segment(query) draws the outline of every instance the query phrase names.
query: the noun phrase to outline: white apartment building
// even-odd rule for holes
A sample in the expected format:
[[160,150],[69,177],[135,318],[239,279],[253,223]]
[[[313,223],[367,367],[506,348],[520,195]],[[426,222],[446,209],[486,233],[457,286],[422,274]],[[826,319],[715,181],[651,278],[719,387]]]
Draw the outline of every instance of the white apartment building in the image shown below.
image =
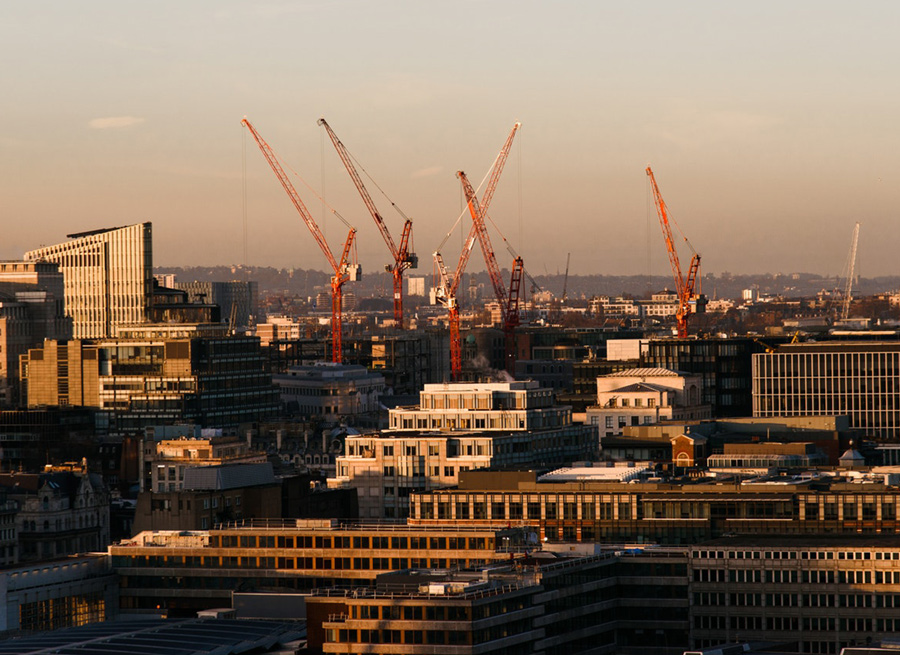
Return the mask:
[[337,476],[329,480],[329,487],[351,487],[357,489],[361,518],[401,518],[409,516],[409,494],[457,484],[459,472],[471,469],[563,465],[593,457],[597,437],[593,427],[572,424],[570,407],[553,405],[553,390],[541,388],[535,380],[500,383],[425,384],[418,406],[390,410],[389,429],[380,433],[347,437],[345,454],[336,460]]
[[701,376],[660,368],[636,368],[597,377],[597,404],[587,408],[587,422],[598,428],[600,435],[608,437],[622,435],[624,427],[651,424],[670,419],[681,420],[704,419],[711,417],[711,407],[700,403]]
[[679,305],[677,294],[667,289],[661,292],[654,293],[649,301],[645,300],[639,302],[642,316],[662,318],[673,317],[677,312]]
[[66,314],[73,319],[73,334],[75,339],[91,339],[112,337],[117,326],[145,322],[151,303],[153,285],[152,262],[152,230],[150,222],[125,227],[104,229],[69,235],[70,242],[44,247],[25,253],[24,259],[28,261],[43,261],[57,263],[62,274]]

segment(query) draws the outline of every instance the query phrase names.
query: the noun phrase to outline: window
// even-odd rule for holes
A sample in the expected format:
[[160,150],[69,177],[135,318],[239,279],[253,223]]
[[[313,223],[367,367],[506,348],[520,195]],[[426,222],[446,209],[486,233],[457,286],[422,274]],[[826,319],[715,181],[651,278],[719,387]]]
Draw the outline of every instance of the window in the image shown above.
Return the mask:
[[383,475],[386,477],[393,477],[395,474],[395,467],[393,466],[384,466],[383,469]]
[[606,419],[606,428],[612,429],[614,427],[613,422],[613,417],[611,416],[607,416]]
[[455,473],[454,467],[450,466],[445,466],[444,469],[444,476],[447,477],[452,477],[456,474]]
[[630,400],[627,398],[623,398],[621,402],[621,406],[624,407],[628,407],[630,404]]

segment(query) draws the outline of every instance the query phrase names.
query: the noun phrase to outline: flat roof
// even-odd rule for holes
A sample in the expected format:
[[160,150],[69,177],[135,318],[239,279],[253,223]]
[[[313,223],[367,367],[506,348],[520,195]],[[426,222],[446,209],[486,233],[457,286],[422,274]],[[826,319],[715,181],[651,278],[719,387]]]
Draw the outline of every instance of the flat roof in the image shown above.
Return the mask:
[[62,655],[133,655],[137,653],[151,653],[155,655],[199,655],[214,652],[218,655],[235,655],[249,651],[259,653],[284,652],[283,645],[306,638],[305,623],[258,620],[202,619],[123,618],[119,620],[51,631],[30,637],[8,639],[0,643],[0,654],[20,655],[52,653]]

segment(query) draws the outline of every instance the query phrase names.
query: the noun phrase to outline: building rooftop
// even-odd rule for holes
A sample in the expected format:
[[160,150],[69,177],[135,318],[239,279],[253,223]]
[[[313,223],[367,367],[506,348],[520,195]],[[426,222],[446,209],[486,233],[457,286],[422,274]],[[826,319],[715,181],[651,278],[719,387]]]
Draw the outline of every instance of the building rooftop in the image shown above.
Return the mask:
[[221,465],[222,466],[194,467],[185,469],[183,487],[185,491],[208,490],[224,490],[273,484],[277,483],[271,461],[262,463]]
[[607,378],[624,377],[682,377],[690,374],[686,372],[677,370],[661,368],[633,368],[611,373],[602,376]]
[[615,462],[613,466],[602,465],[595,467],[568,467],[555,470],[538,477],[538,482],[573,482],[577,481],[592,482],[600,482],[604,481],[615,482],[626,482],[638,478],[645,473],[653,470],[653,462]]
[[199,655],[214,652],[218,655],[234,655],[251,651],[255,653],[286,652],[285,645],[305,639],[306,628],[304,623],[256,620],[182,619],[141,618],[112,621],[53,631],[33,636],[0,641],[0,654],[51,653],[62,655],[82,655],[94,653],[109,655],[133,655],[140,652],[170,655]]

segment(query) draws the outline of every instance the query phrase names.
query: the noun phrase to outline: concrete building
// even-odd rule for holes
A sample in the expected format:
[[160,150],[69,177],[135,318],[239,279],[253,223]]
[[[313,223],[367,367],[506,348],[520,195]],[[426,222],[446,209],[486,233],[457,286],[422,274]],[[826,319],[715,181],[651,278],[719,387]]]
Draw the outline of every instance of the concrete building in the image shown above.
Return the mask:
[[[40,632],[104,622],[114,618],[118,612],[118,584],[107,556],[93,554],[45,561],[35,564],[4,567],[0,573],[0,636],[7,637],[23,633]],[[19,652],[33,652],[44,647],[36,645],[22,648]]]
[[754,410],[751,389],[752,373],[752,358],[754,354],[764,352],[767,346],[751,338],[696,338],[682,339],[650,339],[646,352],[641,354],[641,366],[682,371],[701,376],[701,393],[700,402],[711,406],[713,416],[717,418],[750,416]]
[[364,367],[326,362],[318,362],[311,366],[296,366],[289,368],[287,373],[273,375],[273,382],[280,390],[282,404],[288,414],[306,417],[317,417],[331,423],[354,419],[362,415],[377,414],[381,406],[379,401],[385,386],[384,377],[378,373],[370,372]]
[[30,348],[39,346],[45,339],[64,339],[72,337],[72,321],[65,316],[63,277],[57,265],[50,262],[0,261],[0,406],[13,407],[21,401],[18,358]]
[[[271,462],[189,467],[185,469],[183,479],[177,482],[179,490],[143,492],[138,495],[134,526],[134,533],[150,530],[204,530],[229,521],[240,521],[245,518],[264,519],[269,518],[280,519],[282,515],[282,481],[276,478]],[[163,489],[169,489],[171,483],[163,482]]]
[[293,341],[301,339],[305,335],[307,328],[307,324],[291,317],[277,317],[269,316],[264,323],[258,323],[256,326],[256,334],[260,338],[262,347],[269,347],[273,342],[284,341]]
[[692,544],[729,534],[796,535],[878,533],[900,535],[900,469],[889,467],[860,471],[839,470],[785,474],[764,474],[751,470],[744,474],[708,474],[685,478],[664,477],[651,463],[632,463],[564,471],[570,475],[538,476],[534,471],[465,471],[456,487],[413,492],[410,501],[410,524],[434,525],[452,521],[454,525],[489,526],[526,526],[536,531],[543,542],[574,542]]
[[224,325],[154,325],[119,328],[119,338],[95,341],[47,341],[42,348],[31,349],[20,361],[29,406],[85,406],[99,409],[98,428],[106,432],[141,431],[147,425],[192,421],[204,427],[236,427],[241,424],[255,422],[278,413],[277,392],[265,370],[264,356],[255,337],[224,337]]
[[150,222],[123,227],[103,229],[68,235],[71,240],[65,243],[41,248],[25,253],[26,261],[56,263],[63,276],[66,314],[73,319],[73,336],[77,339],[92,339],[112,337],[117,326],[145,322],[150,306],[153,286],[152,265],[152,231]]
[[894,637],[900,629],[897,608],[900,603],[900,548],[895,537],[871,534],[847,536],[824,535],[799,537],[746,535],[723,538],[690,548],[689,592],[693,600],[690,610],[692,649],[710,648],[723,643],[750,639],[770,641],[792,646],[791,652],[836,654],[853,645],[860,647]]
[[597,427],[601,437],[611,437],[621,435],[624,427],[658,423],[665,420],[699,420],[711,418],[710,405],[700,403],[701,376],[666,369],[632,368],[598,377],[596,405],[587,408],[587,422]]
[[251,281],[206,282],[194,281],[190,282],[175,282],[174,288],[187,292],[190,302],[216,304],[221,308],[221,321],[229,325],[233,314],[236,328],[252,328],[256,326],[258,318],[258,282]]
[[251,451],[246,442],[227,436],[192,438],[183,436],[175,439],[145,440],[142,452],[141,465],[141,491],[159,493],[181,491],[184,487],[186,471],[192,468],[242,464],[266,463],[267,459],[265,454]]
[[590,458],[595,454],[596,432],[592,427],[572,424],[570,407],[554,405],[553,391],[542,388],[534,381],[499,383],[428,384],[420,394],[420,406],[392,409],[389,413],[389,429],[383,433],[346,437],[346,453],[337,460],[337,476],[329,481],[329,486],[357,488],[361,516],[367,518],[395,518],[408,516],[410,493],[457,484],[460,471],[490,467],[499,468],[561,465]]
[[143,532],[108,549],[114,568],[121,579],[120,606],[122,613],[142,613],[163,606],[170,617],[196,616],[196,611],[230,606],[233,590],[299,593],[314,589],[371,585],[379,573],[414,567],[461,568],[508,560],[512,554],[527,549],[526,535],[519,529],[458,528],[454,526],[419,527],[396,524],[341,524],[335,520],[293,520],[246,521],[242,526],[232,526],[196,532],[173,531]]
[[817,342],[780,345],[775,351],[755,354],[753,358],[753,416],[760,417],[824,415],[848,415],[851,427],[863,430],[865,435],[885,440],[896,440],[900,435],[900,377],[900,343],[892,342],[849,343],[845,342]]

